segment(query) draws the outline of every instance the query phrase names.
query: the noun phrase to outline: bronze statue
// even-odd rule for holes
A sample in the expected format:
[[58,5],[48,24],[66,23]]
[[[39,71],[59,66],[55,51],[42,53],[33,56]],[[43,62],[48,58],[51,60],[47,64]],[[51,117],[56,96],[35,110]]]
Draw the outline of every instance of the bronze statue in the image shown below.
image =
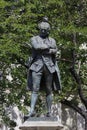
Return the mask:
[[48,22],[48,18],[46,17],[44,17],[42,22],[38,25],[40,33],[40,34],[31,38],[32,54],[32,59],[29,68],[28,81],[28,85],[29,91],[30,89],[32,93],[31,96],[31,106],[29,114],[26,116],[31,117],[35,115],[35,108],[36,102],[38,98],[38,93],[41,89],[46,91],[46,98],[47,108],[47,112],[46,116],[50,117],[51,115],[52,96],[52,91],[56,91],[61,89],[60,77],[59,70],[57,65],[56,58],[57,49],[56,42],[53,38],[49,37],[50,29],[50,24]]

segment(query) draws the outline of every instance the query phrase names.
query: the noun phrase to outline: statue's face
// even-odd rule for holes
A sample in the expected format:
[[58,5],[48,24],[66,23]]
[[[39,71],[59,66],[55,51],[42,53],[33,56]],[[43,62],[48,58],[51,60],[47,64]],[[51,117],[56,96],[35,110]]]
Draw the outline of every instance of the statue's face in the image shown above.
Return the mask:
[[46,36],[47,38],[49,34],[49,30],[47,29],[40,29],[40,35],[45,38]]

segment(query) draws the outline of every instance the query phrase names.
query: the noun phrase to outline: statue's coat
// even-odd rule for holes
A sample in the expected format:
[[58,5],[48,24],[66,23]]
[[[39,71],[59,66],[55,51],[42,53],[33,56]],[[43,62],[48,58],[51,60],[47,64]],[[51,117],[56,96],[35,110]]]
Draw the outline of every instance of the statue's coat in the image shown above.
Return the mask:
[[[30,58],[31,60],[29,62],[29,69],[27,79],[27,86],[28,90],[31,90],[32,92],[32,70],[36,72],[38,72],[43,66],[43,60],[44,62],[45,63],[47,67],[51,74],[52,72],[53,74],[53,76],[52,87],[54,91],[61,90],[61,87],[60,74],[56,59],[54,54],[52,55],[51,56],[52,56],[52,60],[50,60],[50,56],[49,56],[48,50],[43,50],[45,51],[40,50],[42,46],[44,46],[42,39],[41,40],[40,36],[33,36],[35,37],[31,38],[32,50],[32,58]],[[56,50],[56,44],[54,39],[50,38],[45,42],[49,42],[46,44],[49,44],[49,47],[55,50],[54,51]],[[41,90],[45,90],[45,85],[46,87],[45,83],[44,76],[43,74],[41,81],[40,88]],[[45,57],[45,55],[47,56],[48,54],[48,57]]]

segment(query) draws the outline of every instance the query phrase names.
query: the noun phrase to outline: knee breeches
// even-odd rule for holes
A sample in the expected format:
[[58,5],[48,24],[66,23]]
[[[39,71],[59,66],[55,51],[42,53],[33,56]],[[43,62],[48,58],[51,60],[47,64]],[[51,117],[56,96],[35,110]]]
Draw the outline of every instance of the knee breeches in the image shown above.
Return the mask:
[[45,65],[39,72],[32,71],[33,87],[33,92],[38,92],[40,88],[40,84],[42,76],[44,73],[45,81],[46,86],[44,86],[46,91],[46,94],[49,95],[52,91],[52,84],[53,74],[49,72],[49,71]]

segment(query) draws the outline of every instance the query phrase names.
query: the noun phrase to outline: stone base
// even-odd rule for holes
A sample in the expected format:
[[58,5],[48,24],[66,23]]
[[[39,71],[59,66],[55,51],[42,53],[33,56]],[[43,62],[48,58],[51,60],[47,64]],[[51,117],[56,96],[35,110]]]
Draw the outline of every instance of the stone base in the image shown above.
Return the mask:
[[19,127],[20,129],[21,130],[61,130],[63,127],[63,125],[58,123],[58,121],[57,117],[32,117],[28,119],[23,123],[23,125]]

